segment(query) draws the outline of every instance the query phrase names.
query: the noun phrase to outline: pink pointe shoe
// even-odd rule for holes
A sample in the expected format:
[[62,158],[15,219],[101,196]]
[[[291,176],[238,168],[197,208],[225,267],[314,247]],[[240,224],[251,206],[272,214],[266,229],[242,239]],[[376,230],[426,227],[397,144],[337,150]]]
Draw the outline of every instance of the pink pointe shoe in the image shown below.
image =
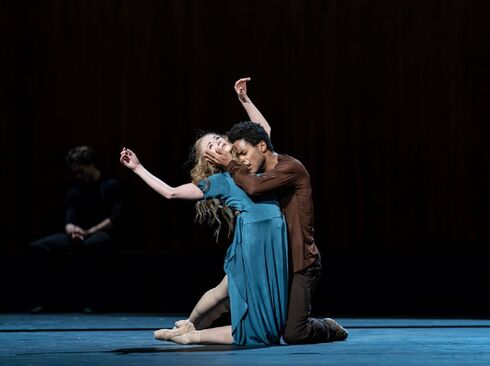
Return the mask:
[[161,329],[154,332],[154,338],[160,340],[165,341],[169,341],[175,337],[181,336],[191,331],[195,330],[194,324],[188,320],[181,320],[177,322],[175,327],[171,329]]

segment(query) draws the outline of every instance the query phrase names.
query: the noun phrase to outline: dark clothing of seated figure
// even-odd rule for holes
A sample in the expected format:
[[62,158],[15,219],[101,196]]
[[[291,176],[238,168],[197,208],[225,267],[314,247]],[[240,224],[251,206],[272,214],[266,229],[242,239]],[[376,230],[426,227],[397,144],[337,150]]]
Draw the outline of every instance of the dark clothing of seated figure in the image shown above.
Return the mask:
[[[29,249],[33,255],[35,275],[32,294],[33,295],[32,312],[67,310],[61,308],[67,305],[60,301],[60,293],[66,285],[77,288],[77,297],[76,301],[84,311],[89,312],[98,307],[98,289],[102,279],[96,276],[103,272],[106,264],[103,255],[109,252],[112,248],[113,241],[122,213],[122,205],[119,182],[115,179],[101,177],[97,182],[78,182],[68,193],[66,199],[66,213],[65,226],[74,225],[88,231],[84,237],[73,237],[65,231],[47,236],[34,241],[30,244]],[[107,219],[111,221],[107,227],[88,233],[91,228],[95,228]],[[66,261],[66,253],[76,253],[76,257]],[[70,274],[68,278],[60,278],[60,272],[64,275]]]
[[122,214],[122,205],[119,182],[115,179],[101,177],[97,182],[79,182],[72,188],[69,191],[66,198],[66,212],[65,225],[73,224],[83,229],[88,230],[102,222],[106,219],[110,219],[111,227],[106,229],[98,230],[88,235],[82,240],[78,238],[73,238],[65,232],[55,234],[36,240],[30,244],[30,249],[35,251],[60,252],[64,251],[91,250],[101,250],[108,249],[112,242],[114,231],[117,230],[117,226]]
[[[109,252],[112,247],[114,236],[118,230],[118,225],[122,216],[122,203],[119,180],[113,178],[105,177],[94,165],[93,150],[87,146],[80,146],[71,149],[66,158],[67,165],[76,178],[76,182],[66,195],[65,230],[33,241],[29,246],[29,251],[33,254],[35,275],[33,286],[33,307],[37,309],[50,310],[54,304],[58,304],[55,288],[60,284],[71,288],[75,286],[79,287],[78,293],[86,298],[78,300],[86,306],[94,302],[92,296],[99,281],[96,277],[98,270],[104,266],[102,254]],[[69,274],[69,278],[60,277],[58,268],[61,264],[67,267],[60,272],[65,275]],[[66,253],[76,253],[76,259],[69,257],[75,263],[69,263]]]

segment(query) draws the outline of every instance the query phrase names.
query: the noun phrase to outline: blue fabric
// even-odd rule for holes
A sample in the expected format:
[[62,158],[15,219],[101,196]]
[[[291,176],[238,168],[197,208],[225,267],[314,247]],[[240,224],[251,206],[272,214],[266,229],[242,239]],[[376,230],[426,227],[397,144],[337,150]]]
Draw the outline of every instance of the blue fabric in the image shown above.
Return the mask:
[[236,219],[234,237],[225,257],[224,269],[228,277],[228,284],[233,338],[236,345],[278,344],[286,321],[288,298],[288,248],[286,224],[278,203],[272,194],[262,196],[258,199],[252,199],[240,188],[235,184],[229,173],[220,173],[200,182],[197,186],[204,192],[204,199],[218,198],[225,204],[241,212]]

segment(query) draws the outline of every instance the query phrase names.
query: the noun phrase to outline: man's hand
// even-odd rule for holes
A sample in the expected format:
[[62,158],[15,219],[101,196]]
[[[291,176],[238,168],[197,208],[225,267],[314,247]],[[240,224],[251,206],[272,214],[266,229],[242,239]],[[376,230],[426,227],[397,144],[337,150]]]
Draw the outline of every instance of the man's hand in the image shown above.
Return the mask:
[[84,240],[87,235],[88,237],[88,232],[82,228],[76,225],[72,224],[68,224],[66,227],[66,231],[68,235],[69,235],[71,239],[82,240]]
[[226,167],[233,159],[231,153],[219,148],[215,150],[217,151],[216,152],[210,151],[205,152],[205,159],[209,162],[217,166],[220,166],[226,168]]
[[236,82],[234,88],[237,94],[239,99],[242,103],[246,103],[250,102],[250,100],[247,95],[247,88],[246,83],[252,79],[249,77],[247,78],[242,78],[237,81]]

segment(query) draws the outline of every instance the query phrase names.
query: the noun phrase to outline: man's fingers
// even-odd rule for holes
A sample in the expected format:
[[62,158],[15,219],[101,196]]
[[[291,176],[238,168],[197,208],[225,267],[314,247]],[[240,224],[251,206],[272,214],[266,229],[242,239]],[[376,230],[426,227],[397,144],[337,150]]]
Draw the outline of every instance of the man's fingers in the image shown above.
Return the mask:
[[239,84],[242,84],[247,82],[251,80],[251,78],[249,77],[245,78],[242,78],[237,81],[236,80],[235,87],[238,87]]
[[205,156],[217,157],[219,155],[215,152],[217,151],[213,151],[209,150],[211,151],[206,151],[205,154]]
[[206,152],[204,156],[206,160],[210,161],[214,161],[215,157],[210,154]]

